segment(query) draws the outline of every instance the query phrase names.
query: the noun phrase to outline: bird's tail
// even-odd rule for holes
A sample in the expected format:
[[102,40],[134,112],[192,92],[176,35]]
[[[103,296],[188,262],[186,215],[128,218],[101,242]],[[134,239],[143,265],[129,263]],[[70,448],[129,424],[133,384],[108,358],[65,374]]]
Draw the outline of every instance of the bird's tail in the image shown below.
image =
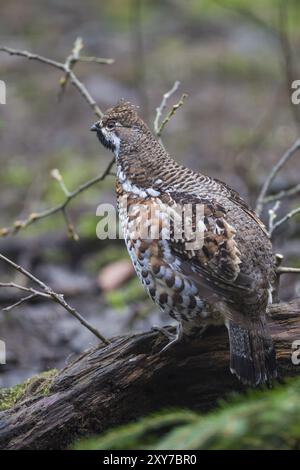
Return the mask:
[[234,374],[245,384],[252,386],[257,386],[264,383],[270,383],[273,379],[277,377],[276,359],[276,355],[273,343],[266,322],[265,316],[252,320],[250,324],[243,324],[241,320],[241,315],[234,315],[226,324],[229,333],[230,349],[230,371]]

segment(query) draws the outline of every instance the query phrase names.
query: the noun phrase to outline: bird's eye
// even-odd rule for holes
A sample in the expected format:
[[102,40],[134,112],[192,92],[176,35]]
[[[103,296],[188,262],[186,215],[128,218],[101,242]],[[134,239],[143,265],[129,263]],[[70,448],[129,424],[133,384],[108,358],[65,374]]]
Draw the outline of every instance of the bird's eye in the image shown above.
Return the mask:
[[109,130],[115,129],[114,128],[116,124],[116,122],[112,120],[110,121],[108,121],[106,125],[106,128]]

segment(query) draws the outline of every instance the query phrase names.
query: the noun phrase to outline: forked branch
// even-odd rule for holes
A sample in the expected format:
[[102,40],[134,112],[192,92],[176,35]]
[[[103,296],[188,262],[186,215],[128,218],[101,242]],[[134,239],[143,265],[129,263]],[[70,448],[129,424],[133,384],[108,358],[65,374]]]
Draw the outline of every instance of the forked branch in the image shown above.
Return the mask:
[[176,80],[172,88],[164,94],[161,102],[159,106],[156,110],[156,115],[154,121],[154,131],[157,137],[161,144],[162,144],[161,140],[161,136],[164,129],[170,120],[176,113],[179,108],[183,105],[186,98],[187,94],[184,93],[176,104],[174,104],[164,118],[163,117],[164,110],[166,109],[168,101],[174,93],[179,89],[180,82]]
[[[283,155],[273,167],[270,172],[263,185],[258,197],[256,207],[256,211],[258,215],[261,215],[264,206],[266,202],[270,202],[268,200],[267,194],[274,180],[280,171],[290,160],[294,155],[300,148],[300,139],[297,139],[296,141]],[[278,194],[275,199],[273,194],[273,200],[279,200],[284,197],[285,193],[281,192],[281,198]]]
[[84,318],[81,315],[76,309],[68,304],[64,298],[64,296],[55,292],[46,284],[31,273],[5,256],[0,253],[0,260],[1,260],[14,269],[22,274],[39,287],[42,290],[37,290],[32,288],[28,288],[12,283],[1,283],[0,287],[9,287],[18,289],[23,291],[30,292],[30,295],[11,306],[5,309],[10,310],[26,300],[28,301],[34,297],[40,296],[45,297],[54,301],[59,304],[73,316],[85,327],[95,335],[99,339],[105,344],[111,343],[94,327]]

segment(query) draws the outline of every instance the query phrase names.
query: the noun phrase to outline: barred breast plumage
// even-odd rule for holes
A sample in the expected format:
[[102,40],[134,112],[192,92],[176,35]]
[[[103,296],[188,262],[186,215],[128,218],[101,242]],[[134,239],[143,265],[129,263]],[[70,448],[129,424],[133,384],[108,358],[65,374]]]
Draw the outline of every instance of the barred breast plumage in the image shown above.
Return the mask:
[[[176,163],[159,144],[146,125],[139,117],[133,106],[125,102],[121,102],[113,108],[107,111],[103,119],[93,126],[101,142],[115,152],[117,165],[117,182],[116,187],[120,217],[127,247],[138,276],[151,298],[165,311],[178,321],[177,335],[171,339],[169,345],[179,340],[199,337],[208,325],[221,323],[226,325],[229,335],[231,355],[230,368],[243,382],[255,385],[269,381],[276,376],[275,353],[266,322],[266,309],[274,276],[274,261],[271,244],[264,225],[236,192],[220,181],[195,172]],[[201,207],[201,219],[196,216]],[[186,225],[191,229],[187,236]],[[180,237],[178,233],[178,221],[180,228]]]

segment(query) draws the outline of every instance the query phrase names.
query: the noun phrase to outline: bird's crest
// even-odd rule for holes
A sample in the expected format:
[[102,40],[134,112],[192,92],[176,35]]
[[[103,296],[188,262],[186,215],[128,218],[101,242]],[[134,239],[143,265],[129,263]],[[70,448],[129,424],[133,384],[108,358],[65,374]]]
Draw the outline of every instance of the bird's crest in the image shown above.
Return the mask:
[[139,116],[138,117],[137,111],[138,107],[127,101],[121,98],[115,106],[111,108],[106,111],[103,118],[103,123],[107,120],[116,120],[121,124],[125,126],[139,125],[143,122]]

